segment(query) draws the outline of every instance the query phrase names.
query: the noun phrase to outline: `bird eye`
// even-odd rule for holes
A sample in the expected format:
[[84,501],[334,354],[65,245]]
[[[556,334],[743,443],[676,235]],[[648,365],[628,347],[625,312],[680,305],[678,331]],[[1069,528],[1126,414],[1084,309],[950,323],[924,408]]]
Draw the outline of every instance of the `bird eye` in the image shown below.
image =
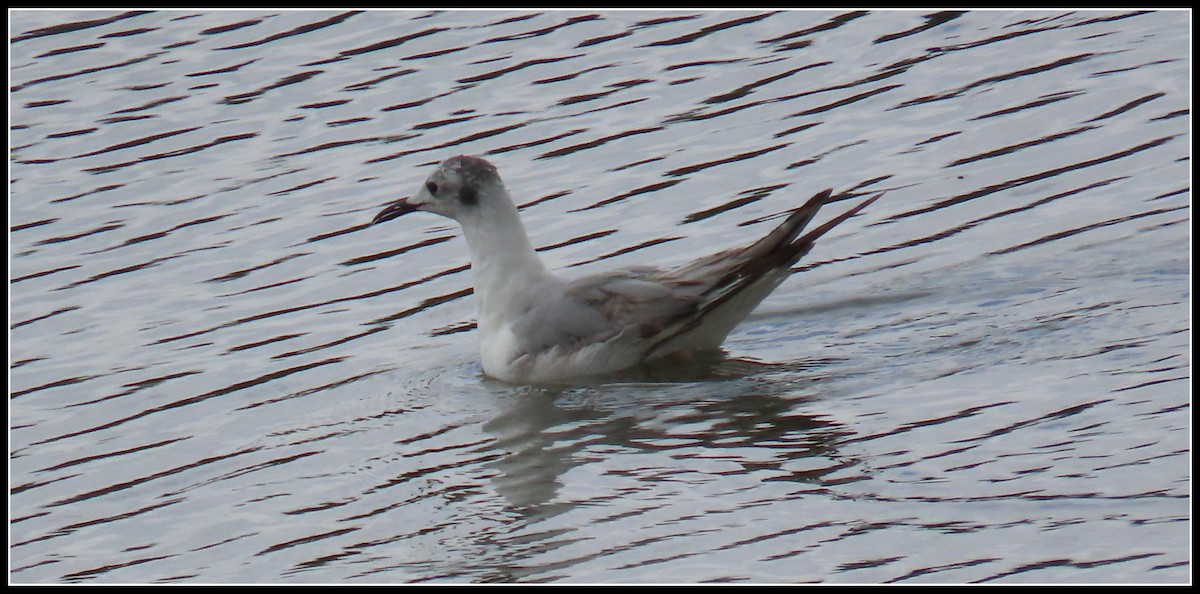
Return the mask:
[[435,182],[429,181],[424,185],[430,194],[436,196],[438,190],[438,186]]

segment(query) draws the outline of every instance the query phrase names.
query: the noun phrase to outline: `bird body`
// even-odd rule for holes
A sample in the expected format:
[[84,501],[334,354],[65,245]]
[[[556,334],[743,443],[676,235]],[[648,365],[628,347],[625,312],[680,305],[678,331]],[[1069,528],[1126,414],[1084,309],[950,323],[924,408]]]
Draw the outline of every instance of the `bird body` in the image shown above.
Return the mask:
[[713,254],[678,268],[633,267],[567,280],[548,271],[535,253],[512,200],[494,165],[479,157],[459,156],[444,161],[414,196],[392,203],[375,217],[373,225],[420,209],[456,219],[462,227],[470,252],[479,308],[478,326],[483,370],[490,377],[513,383],[556,383],[607,374],[672,355],[718,349],[731,330],[790,275],[790,267],[810,250],[816,239],[878,198],[873,197],[806,234],[800,235],[832,192],[824,190],[791,213],[785,222],[754,244]]

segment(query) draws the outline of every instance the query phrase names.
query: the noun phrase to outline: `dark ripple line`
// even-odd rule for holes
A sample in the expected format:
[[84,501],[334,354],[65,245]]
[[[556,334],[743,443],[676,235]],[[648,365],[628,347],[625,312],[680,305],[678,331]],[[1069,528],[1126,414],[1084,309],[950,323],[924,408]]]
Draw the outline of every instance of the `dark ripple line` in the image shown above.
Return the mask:
[[260,58],[254,58],[243,62],[225,67],[205,71],[183,74],[187,77],[196,77],[209,76],[219,74],[224,74],[237,71],[246,66],[257,62]]
[[[318,386],[301,390],[296,392],[251,403],[238,408],[236,410],[247,410],[296,398],[300,398],[348,385],[355,382],[388,372],[385,368],[352,376],[346,377]],[[404,409],[399,411],[386,411],[380,414],[357,418],[350,421],[349,425],[354,426],[363,421],[381,418],[409,411]],[[360,431],[362,429],[350,429],[323,436],[297,441],[290,445],[296,445],[353,433]]]
[[1100,566],[1164,555],[1162,552],[1151,552],[1149,553],[1138,553],[1093,561],[1076,561],[1065,558],[1046,560],[1018,566],[1010,570],[975,580],[971,583],[981,583],[1005,578],[1011,576],[1038,570],[1056,567],[1069,567],[1081,569],[1089,569]]
[[1182,377],[1177,377],[1153,380],[1148,381],[1133,385],[1111,390],[1114,392],[1119,392],[1137,389],[1150,386],[1177,381],[1185,381],[1193,379],[1189,376],[1180,376]]
[[305,451],[257,463],[214,477],[199,483],[184,487],[178,490],[166,493],[160,496],[178,495],[190,489],[246,475],[258,471],[283,465],[315,455],[322,453],[321,451]]
[[[527,121],[503,126],[498,128],[475,133],[437,145],[402,151],[392,154],[367,160],[367,164],[379,163],[418,153],[432,151],[468,143],[500,135],[525,126],[531,123]],[[408,139],[413,137],[404,137]]]
[[[1022,36],[1056,30],[1087,26],[1098,23],[1104,23],[1148,14],[1152,11],[1142,11],[1126,14],[1090,19],[1076,23],[1051,25],[1046,27],[1039,27],[1015,31],[980,40],[949,46],[942,46],[931,48],[929,52],[945,53],[964,50],[999,42]],[[1065,13],[1058,16],[1066,16],[1072,13]]]
[[140,27],[142,28],[137,28],[120,31],[105,34],[99,36],[100,39],[113,38],[128,37],[160,30],[160,27]]
[[905,558],[904,555],[897,556],[885,557],[840,563],[833,571],[844,572],[864,569],[868,569],[885,566]]
[[975,220],[926,236],[875,249],[862,253],[863,256],[879,254],[942,240],[956,235],[964,231],[974,228],[983,223],[994,219],[1026,211],[1059,199],[1081,193],[1088,190],[1109,185],[1116,182],[1128,179],[1128,177],[1118,177],[1100,181],[1085,186],[1069,190],[1044,198],[1035,201],[1029,204],[993,213]]
[[[300,349],[277,354],[271,357],[272,360],[278,360],[296,356],[308,354],[350,342],[385,330],[387,328],[381,327],[377,327],[368,329],[358,333],[346,336],[333,340]],[[438,303],[429,304],[430,307]]]
[[[198,395],[185,398],[147,409],[125,417],[89,428],[52,437],[36,442],[31,445],[38,445],[57,441],[107,429],[154,414],[197,403],[210,399],[246,389],[308,370],[342,361],[346,357],[334,357],[323,360],[268,373],[249,380],[237,382],[228,386]],[[256,447],[248,451],[260,449]],[[71,502],[66,501],[57,505]]]
[[649,79],[633,79],[635,80],[623,81],[609,84],[610,89],[608,90],[567,97],[559,100],[556,105],[565,106],[592,101],[604,98],[629,88],[655,82]]
[[411,127],[412,130],[427,130],[449,125],[473,120],[479,118],[481,114],[469,114],[460,116],[447,118],[426,122],[416,124]]
[[494,79],[507,74],[537,65],[548,64],[585,56],[587,54],[573,54],[573,55],[545,58],[534,59],[523,62],[516,65],[489,72],[463,78],[455,81],[462,84],[476,83]]
[[45,27],[26,32],[12,38],[11,43],[15,43],[35,38],[73,32],[106,25],[122,20],[153,13],[155,11],[130,11],[109,17],[85,21],[78,21]]
[[1165,144],[1177,137],[1173,135],[1160,138],[1122,151],[1025,176],[989,186],[970,192],[939,201],[932,205],[889,216],[885,221],[891,222],[915,215],[924,214],[998,192],[1010,189],[1070,172],[1117,160]]
[[1166,95],[1164,92],[1156,92],[1134,100],[1111,111],[1095,117],[1085,122],[1092,122],[1107,119],[1129,111],[1139,106],[1150,102]]
[[47,238],[36,242],[34,245],[40,246],[67,242],[82,238],[115,230],[124,227],[124,223],[111,223],[96,228],[78,233],[73,235]]
[[599,14],[588,14],[586,15],[574,16],[561,23],[556,24],[540,29],[504,36],[492,38],[480,42],[480,45],[510,41],[524,40],[542,36],[549,34],[559,29],[580,23],[604,19]]
[[60,219],[56,218],[49,218],[31,222],[13,225],[10,228],[10,233],[54,223]]
[[1083,91],[1064,91],[1017,106],[1003,109],[970,118],[971,121],[974,121],[1013,114],[1024,110],[1044,106],[1072,98],[1083,94]]
[[70,582],[76,582],[95,577],[102,574],[115,570],[178,556],[178,554],[168,554],[136,559],[120,563],[106,565],[86,570],[70,573],[62,576],[61,579]]
[[10,91],[14,93],[18,92],[28,87],[43,83],[56,81],[79,76],[82,76],[106,70],[119,68],[137,64],[156,58],[167,52],[153,52],[140,57],[130,59],[119,63],[87,68],[77,71],[54,75],[17,84],[11,87]]
[[988,255],[1000,255],[1013,252],[1082,233],[1146,217],[1173,212],[1190,208],[1189,204],[1176,207],[1159,209],[1134,214],[1051,234],[1035,240],[992,252]]
[[946,165],[945,169],[977,161],[1013,153],[1017,151],[1070,137],[1097,128],[1096,126],[1082,126],[1077,128],[1028,141],[1007,146],[956,160]]
[[608,229],[577,236],[564,241],[546,245],[535,248],[537,252],[552,250],[571,245],[578,244],[597,239],[616,233],[617,229]]
[[177,498],[118,514],[75,523],[56,529],[52,532],[28,540],[13,544],[14,547],[21,546],[69,535],[80,529],[126,519],[179,503],[182,499]]
[[124,142],[111,145],[95,151],[79,154],[69,158],[75,159],[93,156],[148,144],[159,140],[185,134],[202,128],[198,126],[155,134]]
[[247,316],[209,328],[156,340],[149,344],[163,344],[191,338],[246,323],[334,304],[375,297],[407,289],[440,277],[464,271],[470,268],[469,264],[444,270],[413,281],[408,281],[397,286],[324,301],[295,306]]
[[70,306],[58,309],[49,313],[34,317],[23,321],[15,322],[10,325],[10,330],[14,330],[18,328],[68,312],[80,309],[80,306]]
[[1022,77],[1049,71],[1088,60],[1097,54],[1091,53],[1084,53],[1054,61],[1049,63],[984,78],[960,87],[957,89],[940,94],[921,97],[903,102],[890,109],[899,109],[958,97],[970,90],[985,85],[1012,80]]
[[236,22],[231,24],[208,28],[199,32],[200,35],[213,35],[225,33],[243,28],[260,24],[268,17],[262,17]]
[[[455,236],[451,235],[447,235],[426,239],[413,244],[406,245],[396,249],[353,258],[346,260],[340,264],[344,266],[352,266],[388,258],[403,254],[416,249],[439,244],[450,240]],[[363,228],[370,227],[368,225]]]
[[586,39],[575,46],[576,49],[587,47],[630,36],[633,34],[632,31],[624,31],[613,34]]
[[601,200],[587,206],[571,209],[566,212],[572,213],[590,210],[626,200],[626,199],[643,194],[655,192],[666,189],[683,182],[683,178],[682,179],[668,180],[651,184],[637,188],[616,196]]
[[676,177],[689,175],[709,168],[750,159],[788,147],[792,144],[790,142],[738,154],[728,157],[694,165],[686,166],[665,172],[664,175]]
[[923,15],[926,22],[922,24],[905,31],[884,35],[874,40],[873,43],[878,44],[885,43],[913,35],[918,34],[956,19],[964,15],[968,11],[942,11],[940,12]]
[[153,449],[181,441],[191,439],[192,435],[183,437],[168,439],[153,443],[136,446],[129,448],[76,458],[59,464],[34,471],[36,473],[55,471],[74,466],[108,458],[112,458],[132,453]]
[[470,287],[446,294],[423,299],[420,304],[400,312],[376,320],[377,323],[383,323],[390,322],[408,317],[425,310],[472,294],[474,289]]
[[761,14],[749,16],[704,27],[697,31],[667,40],[657,41],[639,47],[653,47],[685,44],[723,30],[739,26],[756,22],[777,14],[777,12],[769,12]]
[[52,203],[59,203],[71,201],[91,195],[114,190],[124,187],[125,183],[103,186],[81,193],[66,197],[53,199],[48,202]]
[[313,70],[296,73],[282,78],[267,86],[248,92],[235,95],[227,96],[220,101],[221,104],[234,105],[246,103],[256,99],[269,91],[294,84],[298,84],[318,75],[324,73],[324,70]]
[[202,282],[225,282],[245,277],[251,273],[278,265],[298,257],[309,255],[309,252],[297,253],[282,256],[270,262],[263,264],[227,273],[220,276],[207,279]]
[[766,44],[784,42],[793,39],[824,31],[835,29],[844,25],[849,22],[869,14],[869,11],[861,10],[846,13],[832,17],[825,23],[773,38],[760,41],[759,43]]
[[[847,88],[893,76],[901,71],[895,71],[895,73],[887,73],[876,75],[848,83],[777,97],[747,102],[713,111],[704,111],[700,108],[696,108],[680,113],[667,116],[663,119],[664,123],[674,123],[684,121],[697,121],[724,116],[754,107],[789,101],[815,94],[840,89]],[[804,68],[811,68],[827,66],[833,63],[827,61],[809,64]],[[784,135],[786,133],[779,133],[776,137]]]
[[216,50],[226,50],[241,49],[261,45],[282,39],[315,31],[323,28],[342,23],[352,17],[365,11],[350,11],[319,22],[312,23],[297,27],[288,31],[282,32],[254,41],[228,46],[213,48]]
[[97,131],[99,129],[94,127],[88,127],[90,128],[85,128],[58,133],[54,133],[46,135],[46,139],[51,139],[64,138],[92,133]]
[[225,352],[232,353],[252,349],[267,345],[290,340],[306,335],[306,332],[300,332],[298,333],[284,334],[233,346],[228,348]]
[[372,88],[380,83],[396,78],[419,72],[415,69],[403,69],[365,81],[344,86],[342,90],[351,91],[355,91],[366,90]]
[[76,269],[81,267],[81,265],[70,265],[36,272],[20,277],[14,278],[10,281],[10,285],[19,282],[50,275],[68,270]]
[[648,240],[635,245],[623,248],[583,261],[570,264],[567,267],[576,267],[612,258],[657,245],[682,239],[679,235]]
[[580,151],[598,147],[612,141],[637,135],[655,132],[664,129],[661,125],[652,127],[629,130],[610,135],[599,139],[553,150],[538,156],[534,159],[546,159],[560,157]]
[[887,85],[860,93],[825,105],[797,112],[786,117],[790,118],[801,117],[815,114],[846,106],[871,97],[882,94],[903,86],[900,84]]
[[649,19],[635,23],[632,28],[635,29],[648,28],[670,23],[697,19],[701,17],[701,14],[689,14],[691,15],[674,16],[658,17]]
[[176,231],[190,227],[218,221],[233,215],[230,214],[222,214],[188,221],[179,224],[167,230],[155,232],[127,239],[121,244],[100,250],[86,253],[86,255],[91,255],[121,248],[145,242],[169,237],[170,234]]
[[400,46],[410,41],[445,31],[451,30],[449,28],[439,27],[435,27],[410,34],[374,43],[357,48],[339,51],[338,57],[311,63],[304,66],[317,65],[332,62],[350,57]]
[[64,408],[71,408],[81,406],[85,406],[105,401],[130,395],[145,389],[159,385],[167,381],[201,373],[201,371],[195,370],[186,370],[140,381],[127,383],[121,386],[128,389],[117,393],[112,394],[89,400],[72,403],[64,406]]
[[980,565],[1003,560],[1000,558],[991,558],[985,557],[947,564],[915,569],[905,574],[885,580],[883,583],[893,583],[943,571],[959,569]]
[[[35,489],[76,478],[82,473],[71,474],[61,475],[45,481],[29,481],[19,484],[14,484],[10,486],[10,495],[17,495]],[[25,516],[13,517],[11,523],[16,523],[26,521],[31,519],[50,515],[50,512],[43,511],[30,514]],[[14,454],[14,458],[26,455],[22,453],[20,454]],[[14,429],[26,428],[28,427],[14,427]]]
[[302,183],[292,187],[268,193],[269,196],[280,196],[289,194],[297,191],[306,189],[337,179],[337,175]]
[[544,13],[540,12],[534,12],[532,13],[521,14],[504,18],[502,20],[481,25],[474,27],[482,29],[521,22],[543,16]]
[[181,253],[154,259],[147,261],[96,274],[85,279],[72,282],[53,290],[68,290],[83,285],[95,282],[111,277],[138,271],[155,267],[163,263],[185,255]]
[[10,392],[10,401],[23,396],[39,391],[52,388],[76,384],[91,380],[102,376],[100,373],[93,375],[89,375],[77,376],[53,381],[26,389],[13,391]]
[[744,85],[732,91],[707,98],[701,103],[710,104],[723,103],[743,97],[752,93],[755,89],[792,76],[800,72],[819,66],[821,64],[806,64],[781,73],[776,74]]
[[768,196],[776,190],[790,186],[786,183],[767,187],[748,190],[742,192],[743,196],[711,208],[706,209],[688,214],[681,220],[679,224],[691,224],[739,208],[758,201]]
[[126,108],[111,112],[111,115],[134,113],[140,111],[145,111],[163,105],[183,100],[188,98],[188,96],[175,96],[156,99],[135,107]]
[[121,163],[83,169],[83,171],[91,173],[106,173],[130,166],[152,161],[183,156],[201,151],[227,143],[250,139],[258,136],[258,132],[251,132],[220,137],[210,142],[182,149],[147,156]]
[[1110,402],[1113,399],[1100,399],[1093,401],[1071,406],[1060,410],[1045,414],[1035,418],[1019,421],[1006,426],[991,430],[979,436],[951,441],[950,443],[967,443],[981,441],[1010,433],[1014,431],[1045,422],[1061,419],[1076,415],[1096,406]]
[[1180,110],[1176,110],[1164,115],[1155,117],[1150,119],[1150,121],[1159,121],[1171,119],[1178,117],[1186,116],[1190,114],[1190,109],[1182,109]]
[[51,57],[64,54],[71,53],[104,47],[107,43],[101,42],[86,44],[63,48],[55,49],[33,57],[40,58]]
[[541,85],[572,80],[584,74],[597,71],[616,67],[616,64],[610,63],[587,67],[579,71],[536,80],[530,84]]
[[850,444],[883,438],[901,434],[920,428],[928,427],[944,423],[974,416],[982,411],[995,407],[1013,404],[1013,401],[1002,401],[970,407],[948,415],[903,424],[893,429],[874,434],[857,436],[842,440],[841,444]]
[[72,496],[45,504],[45,507],[57,507],[76,503],[124,490],[162,478],[217,462],[227,460],[250,453],[261,450],[262,446],[252,446],[252,447],[229,453],[206,457],[196,461],[173,468],[157,472],[151,474]]
[[[364,494],[374,494],[393,487],[409,483],[414,480],[433,474],[449,470],[458,470],[465,467],[483,468],[487,463],[504,458],[508,455],[504,452],[494,452],[469,458],[421,468],[403,473],[382,483],[371,487],[365,490]],[[439,497],[446,492],[466,488],[462,485],[448,484],[440,489],[419,493],[405,500],[394,501],[374,509],[340,519],[342,522],[366,519],[386,513],[432,497]],[[376,544],[384,544],[380,542],[372,543],[357,543],[351,548],[360,548]]]

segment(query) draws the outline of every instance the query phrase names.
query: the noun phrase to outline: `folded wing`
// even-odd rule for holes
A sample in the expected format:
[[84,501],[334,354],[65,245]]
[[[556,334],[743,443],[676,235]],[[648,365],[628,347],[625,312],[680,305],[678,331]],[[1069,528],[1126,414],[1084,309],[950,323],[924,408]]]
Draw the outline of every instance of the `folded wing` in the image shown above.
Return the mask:
[[678,351],[716,349],[732,329],[790,274],[790,267],[810,251],[817,239],[876,200],[879,195],[870,198],[807,233],[805,229],[832,194],[830,189],[817,194],[790,214],[782,224],[753,245],[717,253],[673,270],[638,267],[582,277],[569,282],[559,297],[564,301],[551,309],[559,319],[545,326],[558,329],[557,333],[571,332],[573,336],[548,337],[537,346],[549,347],[564,339],[580,342],[599,342],[617,339],[641,343],[642,359],[652,359]]

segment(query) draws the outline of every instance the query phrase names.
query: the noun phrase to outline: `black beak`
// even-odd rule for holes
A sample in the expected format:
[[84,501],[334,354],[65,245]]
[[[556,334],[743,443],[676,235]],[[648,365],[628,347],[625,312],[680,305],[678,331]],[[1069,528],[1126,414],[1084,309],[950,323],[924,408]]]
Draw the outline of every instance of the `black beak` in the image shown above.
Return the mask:
[[389,205],[383,210],[378,213],[373,219],[371,224],[373,225],[396,218],[419,209],[405,200],[401,199]]

